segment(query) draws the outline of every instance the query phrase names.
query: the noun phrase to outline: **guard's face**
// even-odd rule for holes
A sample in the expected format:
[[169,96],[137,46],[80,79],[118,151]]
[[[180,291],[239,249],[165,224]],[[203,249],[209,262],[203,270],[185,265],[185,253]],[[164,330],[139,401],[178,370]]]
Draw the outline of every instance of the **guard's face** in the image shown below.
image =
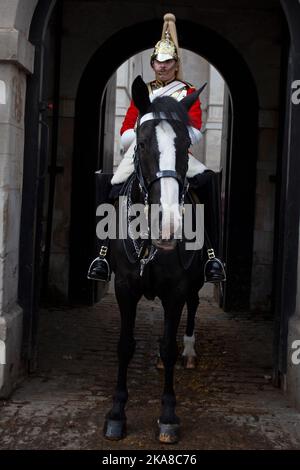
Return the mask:
[[170,59],[162,62],[155,59],[152,64],[152,66],[155,72],[156,78],[157,79],[162,81],[165,82],[175,79],[176,73],[178,67],[177,63],[174,59]]

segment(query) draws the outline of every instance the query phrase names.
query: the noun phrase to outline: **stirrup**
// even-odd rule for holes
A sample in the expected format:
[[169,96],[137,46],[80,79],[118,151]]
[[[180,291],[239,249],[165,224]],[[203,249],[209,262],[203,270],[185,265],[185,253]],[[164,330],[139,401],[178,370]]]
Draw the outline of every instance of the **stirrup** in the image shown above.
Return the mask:
[[[211,248],[207,250],[208,258],[204,266],[204,281],[207,282],[215,283],[225,282],[226,280],[226,272],[223,263],[220,259],[215,256],[214,250],[215,249]],[[218,275],[223,278],[222,279],[218,279],[212,280],[208,279],[206,275],[206,270],[207,264],[212,261],[216,261],[218,265],[221,269],[221,273]]]
[[[89,267],[87,275],[87,279],[106,283],[110,281],[111,276],[111,272],[110,267],[108,261],[104,258],[96,257],[92,262]],[[99,260],[105,262],[107,267],[107,278],[105,279],[96,279],[93,277],[91,277],[91,272],[94,266]]]
[[207,264],[210,261],[212,261],[212,259],[206,261],[205,265],[204,266],[204,281],[207,282],[215,283],[224,282],[227,280],[226,277],[226,272],[223,264],[221,260],[220,259],[215,257],[216,258],[212,258],[217,261],[220,266],[222,271],[221,275],[223,275],[223,279],[212,281],[213,280],[208,280],[205,273]]

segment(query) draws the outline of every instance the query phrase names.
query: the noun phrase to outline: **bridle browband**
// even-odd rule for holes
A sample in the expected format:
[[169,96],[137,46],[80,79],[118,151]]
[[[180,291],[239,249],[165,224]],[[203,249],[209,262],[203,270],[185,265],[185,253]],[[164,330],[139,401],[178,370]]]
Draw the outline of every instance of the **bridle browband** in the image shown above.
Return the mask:
[[[139,120],[138,125],[140,126],[145,122],[151,120],[158,120],[156,119],[163,120],[170,120],[170,116],[169,118],[165,113],[161,112],[157,114],[153,113],[147,113],[142,116]],[[180,121],[180,120],[178,116],[175,112],[171,112],[173,113],[170,113],[171,117],[171,120],[175,120]]]

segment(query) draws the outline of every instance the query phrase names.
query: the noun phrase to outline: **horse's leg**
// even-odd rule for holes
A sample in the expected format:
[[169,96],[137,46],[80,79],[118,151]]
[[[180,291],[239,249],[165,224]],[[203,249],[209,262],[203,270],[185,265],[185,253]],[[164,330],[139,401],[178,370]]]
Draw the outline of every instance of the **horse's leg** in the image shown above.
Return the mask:
[[117,383],[113,399],[113,406],[106,416],[104,428],[104,436],[109,439],[114,440],[123,439],[126,435],[126,421],[125,406],[128,400],[127,379],[127,372],[129,363],[133,356],[135,349],[134,329],[136,313],[136,309],[139,298],[132,294],[129,289],[120,288],[116,288],[116,296],[118,301],[121,317],[121,325],[120,336],[118,346],[118,368]]
[[165,310],[164,327],[164,331],[160,346],[160,353],[164,366],[165,381],[162,399],[162,409],[158,424],[159,424],[159,441],[163,443],[168,443],[172,444],[178,442],[179,438],[179,418],[175,415],[176,400],[173,383],[174,381],[174,368],[178,355],[178,348],[176,338],[178,327],[180,320],[182,311],[184,304],[184,300],[180,299],[176,299],[177,303],[173,298],[172,302],[163,302],[164,312]]
[[[193,290],[191,289],[187,297],[187,321],[185,334],[183,338],[183,351],[182,355],[183,357],[184,367],[188,369],[194,369],[196,365],[196,353],[194,348],[195,340],[194,330],[195,324],[195,318],[197,310],[199,303],[199,298],[197,289]],[[159,354],[156,365],[156,369],[163,369],[164,367],[162,359]]]
[[197,290],[190,290],[187,299],[187,322],[185,334],[183,339],[183,343],[184,349],[182,354],[183,358],[184,366],[187,369],[194,369],[196,366],[196,353],[194,348],[195,342],[195,336],[194,332],[195,326],[195,318],[197,310],[199,303],[199,298]]

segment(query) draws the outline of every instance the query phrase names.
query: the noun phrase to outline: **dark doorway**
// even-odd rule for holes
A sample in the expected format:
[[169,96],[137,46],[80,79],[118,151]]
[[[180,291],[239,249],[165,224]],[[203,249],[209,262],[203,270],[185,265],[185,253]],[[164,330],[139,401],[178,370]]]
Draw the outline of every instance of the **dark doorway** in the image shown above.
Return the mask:
[[43,220],[43,213],[45,189],[45,182],[48,171],[48,164],[51,134],[48,121],[48,92],[52,77],[50,64],[55,61],[54,54],[56,41],[54,32],[59,21],[61,13],[61,3],[54,0],[46,0],[38,3],[32,20],[29,37],[30,41],[35,47],[34,74],[28,77],[27,82],[25,117],[25,134],[21,223],[20,242],[18,299],[23,311],[23,334],[22,355],[25,367],[30,370],[35,367],[36,343],[42,274],[42,242],[44,229]]

